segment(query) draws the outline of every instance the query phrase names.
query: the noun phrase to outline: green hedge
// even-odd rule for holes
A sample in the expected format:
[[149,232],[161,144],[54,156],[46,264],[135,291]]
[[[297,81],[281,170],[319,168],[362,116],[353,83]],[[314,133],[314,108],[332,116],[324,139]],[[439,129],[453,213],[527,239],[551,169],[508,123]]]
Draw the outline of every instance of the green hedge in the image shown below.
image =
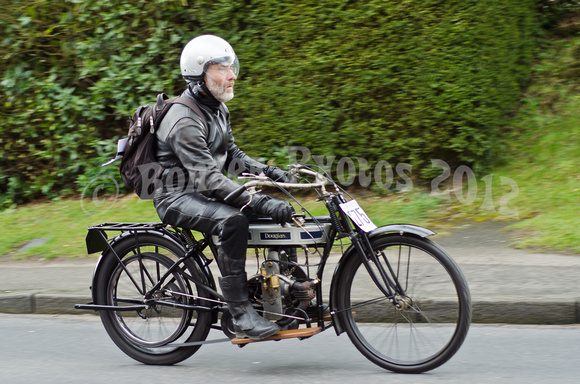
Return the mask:
[[277,4],[267,13],[284,15],[273,20],[243,48],[262,53],[264,61],[257,68],[252,56],[252,66],[239,91],[241,97],[235,103],[235,112],[243,114],[241,139],[257,153],[282,142],[307,146],[315,153],[362,157],[370,161],[409,162],[419,168],[434,157],[453,163],[464,162],[471,164],[486,162],[494,156],[498,134],[506,116],[514,107],[520,94],[520,88],[529,75],[529,66],[535,42],[532,36],[536,28],[532,1],[410,1],[388,2],[378,0],[366,2],[321,1],[316,6],[297,4],[281,10]]
[[179,55],[186,41],[201,33],[216,33],[230,41],[241,59],[241,75],[236,87],[236,97],[229,105],[238,144],[250,154],[285,162],[283,148],[289,144],[308,147],[313,154],[365,158],[371,165],[381,161],[412,163],[418,174],[429,175],[430,159],[441,159],[453,164],[484,165],[498,155],[499,137],[506,117],[514,108],[526,81],[540,23],[537,0],[462,0],[347,1],[343,0],[299,1],[219,1],[167,0],[145,1],[48,0],[9,2],[0,16],[0,87],[4,106],[0,111],[0,194],[5,205],[43,196],[54,196],[79,190],[94,176],[115,170],[98,167],[114,150],[114,138],[125,131],[130,112],[142,103],[151,102],[158,91],[176,95],[185,86],[179,75]]
[[2,34],[0,52],[3,60],[0,66],[2,77],[1,85],[4,107],[0,113],[3,123],[0,127],[0,192],[3,196],[4,204],[19,203],[45,195],[52,197],[81,190],[90,179],[102,173],[116,174],[115,168],[101,169],[99,165],[114,154],[115,142],[111,139],[125,131],[130,113],[140,104],[148,102],[159,91],[174,92],[180,84],[175,67],[181,49],[191,36],[188,26],[197,23],[196,14],[178,2],[94,1],[75,0],[67,1],[48,0],[11,3],[0,17]]

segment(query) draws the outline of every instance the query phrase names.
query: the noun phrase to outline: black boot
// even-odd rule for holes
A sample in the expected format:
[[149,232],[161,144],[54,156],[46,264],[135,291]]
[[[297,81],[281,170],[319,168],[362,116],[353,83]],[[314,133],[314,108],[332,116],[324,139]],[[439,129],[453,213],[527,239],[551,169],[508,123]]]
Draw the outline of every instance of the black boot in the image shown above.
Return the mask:
[[239,275],[220,277],[219,281],[223,296],[225,297],[228,304],[228,308],[233,318],[233,327],[237,337],[242,338],[248,338],[254,340],[260,340],[271,336],[277,333],[280,329],[277,325],[261,316],[257,313],[248,299],[248,287],[246,274]]

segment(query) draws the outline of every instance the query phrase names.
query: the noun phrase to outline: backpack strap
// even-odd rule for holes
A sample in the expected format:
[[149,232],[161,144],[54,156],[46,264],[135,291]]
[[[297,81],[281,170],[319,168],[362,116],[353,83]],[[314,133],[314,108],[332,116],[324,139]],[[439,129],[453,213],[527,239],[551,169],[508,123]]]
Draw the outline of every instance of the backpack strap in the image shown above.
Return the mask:
[[184,105],[188,107],[194,111],[201,119],[205,127],[209,126],[208,125],[205,116],[195,101],[194,102],[191,98],[185,97],[179,97],[172,103],[176,103]]

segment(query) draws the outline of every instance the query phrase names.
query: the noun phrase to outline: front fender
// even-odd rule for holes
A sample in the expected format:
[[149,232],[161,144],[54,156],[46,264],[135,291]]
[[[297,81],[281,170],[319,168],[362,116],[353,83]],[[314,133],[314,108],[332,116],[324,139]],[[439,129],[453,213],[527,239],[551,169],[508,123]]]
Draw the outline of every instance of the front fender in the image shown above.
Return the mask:
[[380,227],[379,227],[372,231],[367,235],[371,238],[382,235],[388,233],[398,233],[402,235],[408,233],[422,237],[426,237],[431,236],[436,234],[429,229],[414,225],[406,224],[392,224]]
[[[338,335],[344,332],[344,328],[339,317],[335,312],[337,310],[336,306],[339,284],[344,280],[342,277],[348,260],[356,255],[355,247],[352,244],[344,253],[337,264],[333,275],[331,283],[329,303],[333,317],[333,325]],[[416,225],[404,224],[392,224],[380,227],[379,227],[368,233],[369,240],[371,241],[375,238],[393,234],[397,234],[401,236],[408,235],[418,236],[423,238],[434,235],[436,233],[428,229]]]

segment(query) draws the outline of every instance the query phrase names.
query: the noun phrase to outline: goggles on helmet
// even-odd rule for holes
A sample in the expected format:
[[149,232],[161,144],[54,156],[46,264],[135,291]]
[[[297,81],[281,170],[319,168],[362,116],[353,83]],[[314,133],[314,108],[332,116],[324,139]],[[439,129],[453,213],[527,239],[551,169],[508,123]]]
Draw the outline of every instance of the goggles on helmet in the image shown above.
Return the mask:
[[221,58],[213,59],[209,61],[204,65],[203,71],[205,74],[210,66],[215,65],[217,70],[222,73],[229,73],[231,70],[237,78],[239,74],[239,62],[237,56],[227,56]]

